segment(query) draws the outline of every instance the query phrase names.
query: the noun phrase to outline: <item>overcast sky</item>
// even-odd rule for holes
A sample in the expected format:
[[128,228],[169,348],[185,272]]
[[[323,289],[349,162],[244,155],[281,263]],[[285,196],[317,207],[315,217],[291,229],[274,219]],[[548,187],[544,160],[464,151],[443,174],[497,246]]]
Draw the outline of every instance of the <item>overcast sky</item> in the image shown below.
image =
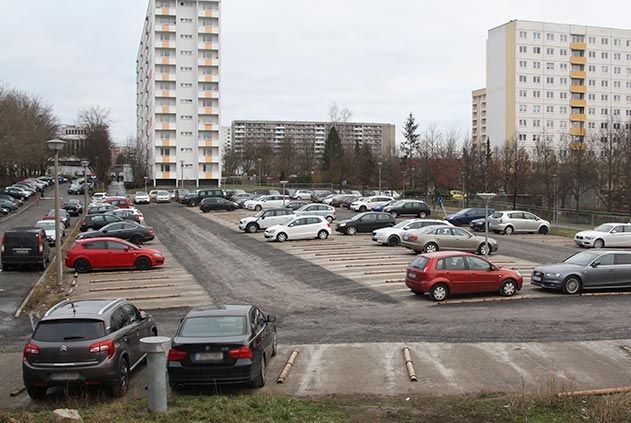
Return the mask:
[[[332,101],[353,111],[353,120],[395,123],[399,138],[400,128],[409,111],[413,112],[423,127],[434,121],[443,129],[459,129],[463,134],[470,130],[471,91],[485,85],[485,42],[488,29],[514,19],[533,20],[623,28],[630,28],[631,1],[603,1],[597,2],[533,0],[529,1],[313,0],[223,0],[222,5],[222,123],[227,126],[234,119],[324,120]],[[2,13],[5,18],[0,26],[0,83],[40,96],[53,107],[61,122],[74,123],[79,110],[90,105],[99,105],[111,110],[113,137],[118,143],[135,134],[135,60],[148,0],[8,0],[2,2]]]

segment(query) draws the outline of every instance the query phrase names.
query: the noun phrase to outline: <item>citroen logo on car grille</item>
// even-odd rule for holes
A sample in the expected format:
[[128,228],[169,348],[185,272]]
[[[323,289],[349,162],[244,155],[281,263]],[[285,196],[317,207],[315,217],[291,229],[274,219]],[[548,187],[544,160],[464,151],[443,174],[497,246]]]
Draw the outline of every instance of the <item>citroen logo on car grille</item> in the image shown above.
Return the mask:
[[67,346],[63,345],[62,345],[59,350],[61,352],[67,352],[68,350]]

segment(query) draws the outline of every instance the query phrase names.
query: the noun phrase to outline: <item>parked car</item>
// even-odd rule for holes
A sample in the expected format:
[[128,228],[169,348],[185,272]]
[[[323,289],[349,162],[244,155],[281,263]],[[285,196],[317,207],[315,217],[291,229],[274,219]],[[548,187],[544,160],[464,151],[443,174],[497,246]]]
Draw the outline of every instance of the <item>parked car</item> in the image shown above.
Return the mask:
[[345,200],[352,200],[351,203],[361,197],[357,196],[348,194],[339,194],[334,197],[330,200],[330,205],[334,207],[341,207]]
[[65,265],[70,268],[74,268],[77,272],[82,273],[95,269],[134,268],[141,270],[148,270],[154,267],[163,265],[166,259],[159,250],[140,247],[127,241],[121,239],[110,237],[102,237],[100,238],[80,239],[68,250],[65,260]]
[[153,228],[129,221],[124,221],[122,222],[116,222],[108,224],[96,231],[83,232],[77,235],[76,239],[84,239],[104,237],[110,237],[122,239],[129,241],[134,244],[141,245],[145,242],[153,240],[155,236]]
[[63,203],[62,208],[66,210],[69,214],[71,216],[79,216],[83,211],[83,207],[81,202],[77,199],[69,199]]
[[469,226],[471,230],[477,232],[481,232],[485,231],[485,224],[487,220],[486,218],[478,218],[480,219],[475,219],[470,222]]
[[116,209],[109,212],[103,213],[106,215],[111,215],[119,217],[124,220],[128,220],[133,221],[142,225],[144,221],[144,216],[138,209],[132,208],[126,209]]
[[229,200],[230,201],[234,201],[233,197],[235,197],[239,195],[247,194],[244,190],[240,189],[234,189],[232,190],[226,190],[225,193],[225,199]]
[[[43,229],[45,232],[47,240],[50,246],[54,246],[56,242],[56,237],[55,220],[40,220],[34,224],[34,228],[39,229]],[[65,237],[65,226],[61,222],[58,229],[60,233],[62,244]]]
[[157,335],[157,327],[152,317],[124,299],[108,300],[96,300],[64,300],[48,310],[38,322],[31,337],[23,348],[22,363],[22,372],[24,385],[29,396],[34,399],[44,398],[50,387],[74,385],[100,385],[109,387],[114,395],[118,397],[125,395],[128,389],[130,374],[144,359],[145,355],[140,349],[140,338]]
[[164,190],[157,190],[155,199],[156,203],[170,203],[171,201],[171,195],[168,191]]
[[179,203],[182,203],[186,195],[190,194],[190,191],[187,189],[177,188],[173,190],[173,200]]
[[126,209],[134,206],[133,205],[132,203],[127,197],[123,196],[111,196],[113,197],[108,197],[102,200],[101,201],[106,204],[110,204],[119,208]]
[[168,357],[167,367],[170,386],[176,390],[188,385],[198,385],[235,384],[242,383],[257,388],[263,387],[266,382],[266,370],[271,360],[277,353],[277,333],[275,323],[275,316],[265,314],[257,307],[249,305],[215,305],[193,308],[182,320],[176,332]]
[[294,211],[295,214],[304,216],[308,215],[313,216],[320,216],[324,217],[327,221],[329,223],[333,222],[336,218],[336,212],[335,208],[329,205],[323,204],[308,204]]
[[21,267],[29,265],[39,265],[44,270],[50,261],[50,249],[45,231],[40,229],[25,227],[17,227],[6,230],[1,238],[0,257],[2,264],[2,270],[7,271],[14,267]]
[[122,222],[125,220],[123,218],[109,214],[87,214],[81,221],[79,228],[82,233],[90,229],[93,230],[98,230],[110,223],[118,222]]
[[321,216],[310,216],[297,216],[281,224],[272,226],[265,230],[264,235],[266,239],[271,241],[275,240],[281,242],[289,240],[304,239],[327,239],[331,232],[328,220]]
[[91,200],[92,202],[96,202],[104,200],[107,198],[107,193],[105,192],[97,192],[93,194]]
[[497,292],[503,296],[512,296],[522,288],[523,279],[517,270],[502,268],[480,257],[471,254],[460,252],[435,252],[421,255],[414,258],[407,269],[405,283],[416,295],[423,295],[429,293],[430,298],[435,301],[445,300],[449,295],[487,292]]
[[485,208],[465,208],[453,214],[447,215],[445,219],[455,226],[465,225],[469,225],[472,220],[483,218],[491,215],[496,211],[493,209],[488,209],[488,216]]
[[326,197],[334,193],[333,191],[326,189],[315,189],[317,190],[313,190],[310,198],[312,202],[320,202]]
[[626,288],[631,287],[631,252],[625,251],[608,251],[597,250],[578,252],[565,260],[561,263],[539,266],[533,270],[531,281],[533,285],[551,289],[560,290],[566,294],[577,294],[583,290],[596,289]]
[[380,212],[384,211],[384,209],[394,203],[397,200],[390,200],[392,201],[385,202],[373,208],[372,211],[376,211]]
[[239,223],[239,227],[240,229],[249,233],[254,233],[258,231],[276,225],[281,224],[295,216],[292,210],[285,208],[276,208],[272,209],[262,210],[250,217],[242,218]]
[[253,197],[253,195],[249,193],[235,193],[230,197],[230,201],[232,201],[238,204],[241,209],[243,203]]
[[207,213],[212,210],[220,210],[233,211],[239,208],[239,205],[231,201],[227,200],[223,198],[215,197],[209,197],[203,199],[200,204],[200,210],[205,213]]
[[98,204],[92,205],[88,208],[87,213],[88,214],[102,214],[113,211],[118,209],[118,207],[110,204],[104,203],[106,204]]
[[245,208],[244,203],[245,205],[245,202],[251,199],[257,199],[261,197],[263,195],[248,194],[248,196],[242,196],[236,199],[235,202],[236,203],[241,207],[239,208]]
[[189,205],[188,204],[189,199],[191,199],[197,196],[197,191],[193,192],[189,192],[191,193],[187,194],[180,198],[180,203],[185,205]]
[[4,208],[1,206],[0,207],[0,215],[6,215],[10,213],[10,211],[8,209]]
[[384,212],[389,213],[395,218],[399,216],[403,216],[408,215],[416,216],[420,218],[425,218],[431,214],[431,209],[425,202],[417,200],[398,200],[385,207],[383,210]]
[[605,223],[592,230],[581,231],[576,234],[574,238],[575,243],[580,247],[594,248],[613,247],[631,247],[631,223],[624,224],[616,223]]
[[187,198],[186,205],[191,207],[198,206],[204,198],[214,197],[219,198],[225,198],[225,192],[221,189],[201,189],[203,190],[198,190],[195,194]]
[[496,233],[502,232],[507,235],[514,233],[531,233],[548,234],[550,229],[550,222],[542,219],[531,213],[522,211],[511,211],[498,211],[492,214],[489,218],[489,229]]
[[371,197],[365,197],[357,200],[350,205],[351,210],[363,212],[374,209],[376,207],[394,200],[392,197],[380,196],[373,196]]
[[337,194],[329,194],[329,195],[321,199],[320,203],[328,205],[330,205],[330,203]]
[[381,244],[385,244],[391,246],[396,246],[400,244],[403,234],[408,231],[422,228],[428,226],[442,225],[453,226],[448,222],[443,220],[431,219],[409,219],[399,223],[392,227],[382,228],[372,232],[372,240]]
[[298,189],[290,196],[292,200],[310,200],[313,193],[311,190],[302,189]]
[[2,194],[6,194],[23,201],[28,198],[32,195],[32,192],[28,191],[25,190],[18,187],[11,186],[4,189],[3,188]]
[[145,192],[139,191],[134,194],[134,201],[133,199],[134,204],[148,204],[152,201],[151,200],[149,196],[150,195]]
[[286,203],[285,207],[294,211],[297,210],[302,207],[309,204],[314,204],[309,202],[303,201],[299,201],[295,200],[288,203]]
[[359,213],[350,219],[338,222],[336,226],[336,231],[346,235],[354,235],[361,232],[366,233],[370,233],[375,230],[387,227],[391,227],[395,225],[395,220],[390,214],[382,212],[367,212],[363,213]]
[[18,198],[15,197],[8,194],[3,194],[1,190],[0,193],[0,199],[4,199],[12,202],[19,207],[23,205],[24,204],[23,201]]
[[244,203],[244,207],[250,210],[254,210],[259,211],[263,209],[266,209],[282,207],[291,200],[288,196],[276,195],[267,195],[261,197],[257,199],[252,199],[248,200]]
[[340,208],[345,208],[350,210],[351,204],[360,199],[363,198],[361,195],[357,196],[358,195],[351,195],[353,196],[348,196],[343,199],[340,203]]
[[15,202],[1,198],[0,199],[0,207],[1,207],[8,210],[12,212],[17,210],[18,209],[18,205]]
[[[64,209],[60,209],[60,220],[64,225],[67,229],[70,225],[70,216],[68,212]],[[54,220],[55,218],[56,212],[55,214],[55,209],[50,209],[50,210],[47,214],[43,216],[41,220]]]
[[150,190],[149,192],[150,202],[155,202],[156,197],[157,193],[158,190]]
[[488,238],[488,243],[485,243],[485,236],[476,236],[464,229],[455,227],[442,226],[430,226],[408,232],[402,235],[401,246],[412,250],[417,254],[422,252],[429,253],[441,250],[455,250],[475,252],[484,255],[490,254],[498,249],[497,241],[492,238]]

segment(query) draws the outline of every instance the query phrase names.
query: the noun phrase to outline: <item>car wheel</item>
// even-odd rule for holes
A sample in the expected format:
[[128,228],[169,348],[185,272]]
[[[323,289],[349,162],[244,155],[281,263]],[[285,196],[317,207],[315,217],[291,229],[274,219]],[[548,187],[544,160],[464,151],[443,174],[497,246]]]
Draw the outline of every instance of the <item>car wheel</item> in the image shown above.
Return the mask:
[[438,245],[435,243],[431,242],[426,244],[423,251],[426,253],[432,253],[438,251],[439,249]]
[[266,360],[265,355],[263,355],[260,368],[258,373],[256,377],[252,380],[251,385],[254,388],[261,388],[265,385],[266,381],[265,377],[266,365]]
[[423,219],[427,217],[427,216],[426,212],[422,212],[420,213],[419,213],[418,217],[420,218],[424,218]]
[[262,206],[261,205],[257,205],[256,207],[255,205],[255,211],[260,211],[262,210]]
[[500,295],[507,297],[513,296],[517,291],[517,286],[514,280],[509,279],[505,281],[504,281],[500,288]]
[[538,231],[539,234],[546,235],[549,233],[549,229],[548,227],[544,225],[545,226],[541,226]]
[[396,219],[398,217],[398,213],[395,211],[393,211],[390,213],[393,219]]
[[46,270],[47,260],[45,256],[43,256],[42,259],[42,261],[40,265],[41,269],[42,270]]
[[139,235],[134,235],[130,240],[133,244],[138,245],[142,245],[143,243],[143,237]]
[[570,276],[565,279],[563,283],[562,288],[563,293],[573,295],[579,293],[581,289],[581,282],[579,278],[575,276]]
[[7,272],[5,271],[9,271],[10,268],[9,265],[5,264],[2,264],[2,271]]
[[346,235],[350,235],[352,236],[356,234],[357,232],[357,231],[356,227],[352,226],[348,226],[346,230]]
[[448,295],[448,289],[446,285],[441,283],[440,283],[433,286],[429,293],[431,299],[435,301],[443,301]]
[[320,232],[319,230],[317,237],[322,240],[323,240],[327,239],[329,235],[327,231],[325,230],[321,230]]
[[204,213],[208,213],[209,211],[210,210],[206,208],[202,208],[201,211]]
[[276,356],[278,351],[277,337],[277,333],[278,332],[274,331],[273,340],[272,351],[271,355],[272,357]]
[[25,388],[28,395],[33,399],[38,400],[36,399],[41,399],[45,397],[48,389],[47,387],[42,387],[25,384]]
[[246,231],[249,233],[255,233],[258,231],[258,227],[256,224],[252,223],[251,223],[246,226]]
[[332,223],[333,221],[333,217],[331,216],[327,216],[326,219],[328,223]]
[[111,389],[113,396],[118,397],[122,397],[127,393],[129,384],[129,367],[126,359],[121,359],[120,362],[117,376],[117,380]]
[[395,235],[393,235],[388,238],[387,243],[388,246],[395,246],[399,245],[400,241],[399,237]]
[[279,232],[276,237],[277,241],[281,242],[285,242],[288,238],[287,234],[283,233],[285,232]]
[[90,263],[86,260],[84,259],[80,259],[76,261],[74,266],[76,271],[79,273],[85,273],[89,271],[91,267]]
[[504,232],[505,235],[510,235],[514,233],[514,228],[510,225],[509,225],[505,227]]
[[140,257],[136,260],[135,265],[136,269],[141,270],[147,270],[151,269],[152,265],[150,259],[146,257]]
[[367,211],[367,207],[365,206],[361,206],[359,209],[360,212],[365,212]]
[[490,244],[486,243],[481,243],[478,249],[478,253],[481,255],[490,255],[492,250]]
[[593,247],[596,248],[603,248],[604,246],[604,241],[601,239],[596,239],[593,244]]

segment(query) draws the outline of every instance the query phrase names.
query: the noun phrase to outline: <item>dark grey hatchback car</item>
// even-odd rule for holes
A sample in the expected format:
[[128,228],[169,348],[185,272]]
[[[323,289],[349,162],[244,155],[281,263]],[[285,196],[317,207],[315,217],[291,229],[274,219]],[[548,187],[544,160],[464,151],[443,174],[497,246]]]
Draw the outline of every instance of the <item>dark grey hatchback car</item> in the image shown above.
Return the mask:
[[73,302],[65,300],[52,307],[38,323],[31,338],[24,347],[22,366],[24,385],[29,396],[34,399],[44,398],[49,387],[73,385],[101,385],[110,387],[114,396],[123,396],[127,392],[130,373],[142,362],[144,355],[140,349],[140,338],[157,335],[157,327],[152,317],[141,311],[132,304],[122,299],[110,300],[86,300]]

